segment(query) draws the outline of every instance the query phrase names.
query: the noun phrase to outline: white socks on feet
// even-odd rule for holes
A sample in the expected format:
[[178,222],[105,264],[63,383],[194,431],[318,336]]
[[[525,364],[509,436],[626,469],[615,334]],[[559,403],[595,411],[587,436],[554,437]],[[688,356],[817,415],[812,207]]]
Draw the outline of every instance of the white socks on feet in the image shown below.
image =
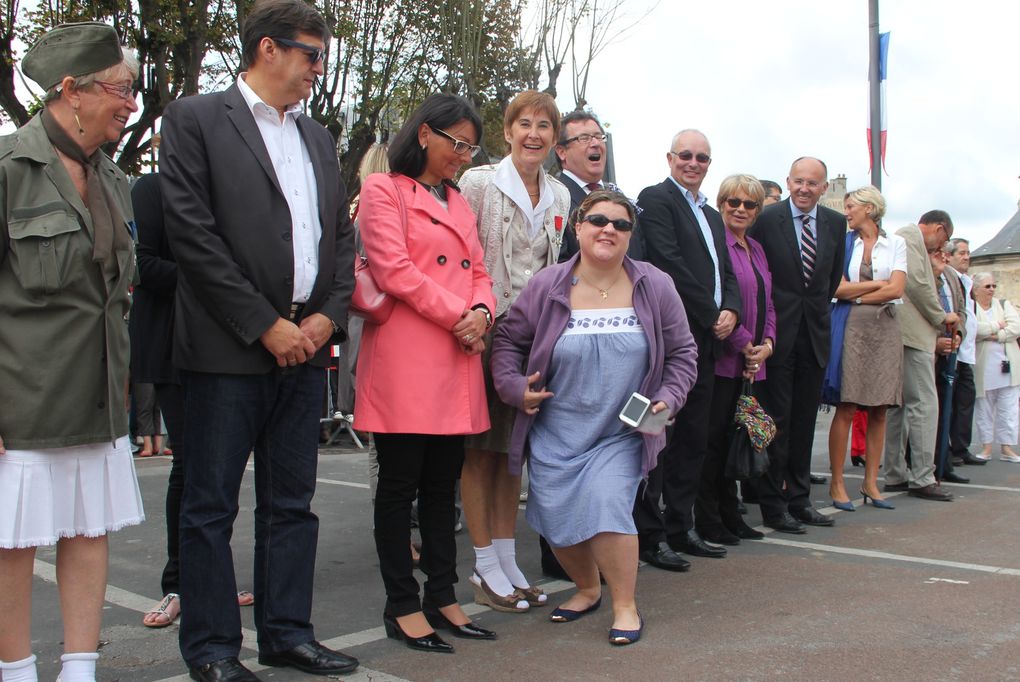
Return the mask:
[[499,541],[494,540],[492,545],[484,547],[474,547],[476,558],[475,571],[485,582],[492,591],[501,596],[508,596],[514,592],[514,588],[501,566],[501,561],[494,544]]
[[96,662],[99,657],[98,653],[70,653],[61,655],[62,669],[57,679],[61,682],[95,682]]
[[515,552],[515,539],[511,538],[505,539],[497,539],[493,538],[492,544],[498,557],[499,564],[503,573],[514,587],[526,589],[531,586],[524,575],[520,570],[516,563]]
[[36,655],[32,655],[19,661],[7,662],[0,661],[0,682],[37,682],[37,678]]

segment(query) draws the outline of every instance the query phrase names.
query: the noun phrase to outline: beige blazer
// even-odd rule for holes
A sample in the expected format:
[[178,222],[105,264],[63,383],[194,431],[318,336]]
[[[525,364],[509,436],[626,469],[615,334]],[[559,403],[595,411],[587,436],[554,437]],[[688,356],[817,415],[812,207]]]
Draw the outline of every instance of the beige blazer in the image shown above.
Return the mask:
[[907,247],[907,273],[902,305],[897,312],[899,318],[904,346],[930,353],[934,353],[937,337],[944,331],[946,314],[941,305],[936,288],[936,280],[927,253],[922,233],[916,224],[910,224],[898,230],[897,234],[905,240]]
[[[974,373],[975,388],[977,397],[984,397],[985,390],[983,385],[989,347],[993,344],[1003,344],[1006,356],[1010,363],[1010,386],[1020,385],[1020,346],[1016,343],[1020,333],[1020,316],[1009,300],[993,298],[990,309],[986,311],[979,304],[975,306],[977,314],[977,349]],[[1004,329],[999,326],[999,321],[1006,323]]]

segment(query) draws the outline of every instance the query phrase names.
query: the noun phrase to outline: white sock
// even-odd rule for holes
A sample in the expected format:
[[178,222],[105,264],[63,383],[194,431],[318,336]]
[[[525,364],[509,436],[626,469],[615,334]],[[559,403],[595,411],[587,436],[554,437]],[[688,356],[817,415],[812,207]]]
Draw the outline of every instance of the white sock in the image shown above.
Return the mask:
[[96,662],[99,657],[98,653],[69,653],[61,655],[62,668],[58,678],[62,682],[96,682]]
[[492,591],[501,596],[508,596],[514,592],[514,588],[501,567],[501,562],[493,543],[485,547],[474,547],[476,558],[475,571],[485,582]]
[[19,661],[7,662],[0,661],[0,682],[37,682],[37,678],[36,655],[32,655]]
[[511,538],[503,539],[498,539],[494,538],[492,542],[499,560],[500,567],[505,575],[514,587],[523,588],[527,589],[530,585],[526,578],[517,565],[515,555],[515,539]]

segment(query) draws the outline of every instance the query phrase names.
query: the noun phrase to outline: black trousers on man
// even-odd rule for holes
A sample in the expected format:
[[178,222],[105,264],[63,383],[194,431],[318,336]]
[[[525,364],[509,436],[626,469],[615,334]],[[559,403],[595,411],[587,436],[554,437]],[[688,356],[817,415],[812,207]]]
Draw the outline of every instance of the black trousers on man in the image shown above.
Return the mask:
[[950,431],[950,468],[952,457],[966,458],[970,454],[969,449],[972,439],[972,431],[976,393],[973,370],[973,365],[957,361],[956,380],[954,384],[953,403],[953,414]]
[[767,379],[760,388],[759,398],[763,407],[776,423],[777,433],[769,448],[770,466],[766,474],[753,482],[764,519],[772,519],[789,510],[810,507],[810,467],[816,420],[825,369],[818,364],[806,325],[800,324],[794,346],[786,357],[776,361],[770,360],[767,366]]

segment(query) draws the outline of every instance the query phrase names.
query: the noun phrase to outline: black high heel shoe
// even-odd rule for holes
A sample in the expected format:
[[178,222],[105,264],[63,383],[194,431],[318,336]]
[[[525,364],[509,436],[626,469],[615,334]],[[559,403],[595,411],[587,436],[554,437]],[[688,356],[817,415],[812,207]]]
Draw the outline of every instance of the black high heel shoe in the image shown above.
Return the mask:
[[851,462],[854,467],[858,467],[865,466],[865,457],[858,455],[851,455]]
[[444,629],[450,631],[455,637],[467,639],[484,640],[493,640],[497,638],[497,633],[481,627],[470,621],[462,625],[456,625],[445,616],[437,607],[423,604],[423,613],[430,624],[437,629]]
[[454,653],[454,647],[443,640],[435,631],[421,637],[411,637],[404,632],[397,621],[396,618],[384,612],[383,617],[384,627],[387,637],[398,641],[403,640],[407,647],[416,650],[440,653]]

